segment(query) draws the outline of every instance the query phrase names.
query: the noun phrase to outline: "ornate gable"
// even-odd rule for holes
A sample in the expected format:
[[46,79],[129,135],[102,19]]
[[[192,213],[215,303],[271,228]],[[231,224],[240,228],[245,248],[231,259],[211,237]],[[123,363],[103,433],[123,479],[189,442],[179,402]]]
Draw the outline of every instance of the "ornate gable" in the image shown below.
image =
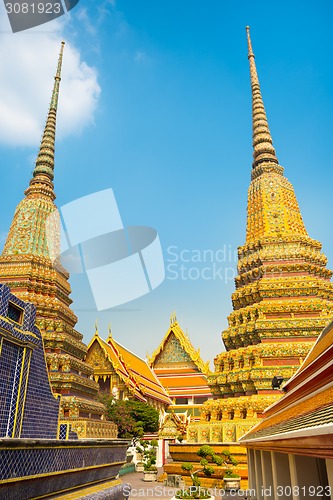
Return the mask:
[[97,340],[96,340],[92,346],[90,346],[87,356],[86,360],[89,364],[94,369],[94,373],[99,372],[104,372],[109,373],[115,371],[112,364],[106,355],[105,351],[102,348]]
[[176,316],[171,316],[170,321],[170,327],[159,346],[148,359],[149,365],[154,369],[162,365],[179,363],[186,364],[187,367],[195,368],[205,374],[210,373],[209,362],[204,363],[200,355],[200,349],[195,350],[187,334],[183,332],[177,321]]
[[190,356],[182,346],[180,342],[176,337],[173,331],[169,336],[164,345],[162,350],[156,359],[154,365],[155,367],[161,364],[178,363],[184,363],[194,365],[194,364]]

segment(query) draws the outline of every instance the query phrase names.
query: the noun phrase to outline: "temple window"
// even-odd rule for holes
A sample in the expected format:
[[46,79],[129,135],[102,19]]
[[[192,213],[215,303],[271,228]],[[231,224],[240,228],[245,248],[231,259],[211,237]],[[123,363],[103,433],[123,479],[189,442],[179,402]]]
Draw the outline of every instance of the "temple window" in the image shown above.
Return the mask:
[[206,400],[207,402],[207,397],[194,397],[194,404],[203,404]]
[[22,324],[23,322],[23,313],[24,313],[23,309],[9,301],[8,304],[8,310],[7,317],[13,321],[19,324]]
[[176,400],[175,404],[178,405],[187,405],[188,403],[188,398],[176,398]]
[[228,415],[228,419],[231,420],[235,419],[234,418],[234,410],[231,410]]
[[234,368],[234,361],[232,358],[229,363],[229,369],[231,372]]
[[242,357],[239,361],[239,368],[242,369],[244,368],[244,360]]

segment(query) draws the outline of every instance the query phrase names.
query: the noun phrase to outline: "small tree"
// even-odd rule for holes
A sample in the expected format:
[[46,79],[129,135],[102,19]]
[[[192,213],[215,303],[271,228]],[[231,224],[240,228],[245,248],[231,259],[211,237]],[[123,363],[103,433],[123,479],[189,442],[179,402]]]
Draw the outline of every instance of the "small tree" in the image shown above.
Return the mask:
[[118,428],[118,436],[121,438],[139,438],[143,436],[145,432],[155,432],[158,430],[159,420],[159,415],[157,410],[148,404],[137,400],[131,401],[129,400],[125,401],[116,399],[108,394],[104,393],[100,397],[101,402],[106,406],[107,412],[107,418],[117,424]]
[[157,432],[159,427],[159,414],[157,410],[149,404],[136,400],[127,401],[127,405],[130,409],[131,415],[135,421],[140,423],[145,433],[150,433]]
[[147,471],[157,471],[156,462],[156,450],[159,443],[155,440],[147,441],[141,440],[136,447],[136,451],[143,456],[144,470]]
[[[210,466],[207,457],[210,457],[212,462],[219,466],[225,465],[228,467],[233,466],[238,464],[237,460],[234,458],[228,450],[222,450],[221,455],[217,455],[212,447],[208,445],[202,445],[197,452],[197,455],[201,457],[200,464],[202,467],[193,472],[194,464],[186,462],[182,464],[182,470],[190,472],[191,479],[192,481],[192,486],[188,489],[184,491],[180,491],[176,493],[176,498],[180,498],[207,499],[211,496],[207,490],[200,487],[201,482],[197,475],[202,471],[207,477],[211,477],[215,472],[214,467]],[[225,475],[229,477],[234,477],[229,475],[225,471]],[[232,468],[231,473],[232,475]]]
[[141,432],[137,425],[137,424],[133,417],[132,417],[130,408],[126,405],[126,401],[117,400],[107,395],[101,396],[101,400],[104,404],[106,406],[108,419],[115,423],[118,427],[118,437],[123,438],[128,438],[132,437],[136,434]]

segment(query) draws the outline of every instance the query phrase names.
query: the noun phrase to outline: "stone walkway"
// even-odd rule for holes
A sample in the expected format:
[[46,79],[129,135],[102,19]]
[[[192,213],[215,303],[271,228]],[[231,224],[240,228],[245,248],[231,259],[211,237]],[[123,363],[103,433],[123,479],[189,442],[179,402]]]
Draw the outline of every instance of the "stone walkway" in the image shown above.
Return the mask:
[[[102,485],[96,485],[70,493],[65,493],[58,495],[52,496],[52,500],[109,500],[113,499],[120,500],[134,500],[138,499],[161,500],[170,500],[180,488],[167,487],[161,482],[147,482],[143,480],[144,473],[131,473],[123,476],[118,480],[111,481]],[[232,499],[256,500],[254,496],[247,495],[246,491],[234,492],[227,492],[218,489],[210,491],[214,495],[216,500]],[[160,473],[163,471],[160,468]]]
[[[123,483],[128,483],[132,489],[130,494],[128,500],[142,499],[157,500],[170,500],[179,489],[165,486],[160,482],[145,482],[143,479],[143,473],[132,473],[122,476]],[[246,500],[255,500],[255,496],[247,496],[246,491],[241,491],[237,494],[236,492],[229,492],[229,493],[216,489],[215,493],[212,490],[212,494],[215,494],[215,500],[231,499],[233,498]]]

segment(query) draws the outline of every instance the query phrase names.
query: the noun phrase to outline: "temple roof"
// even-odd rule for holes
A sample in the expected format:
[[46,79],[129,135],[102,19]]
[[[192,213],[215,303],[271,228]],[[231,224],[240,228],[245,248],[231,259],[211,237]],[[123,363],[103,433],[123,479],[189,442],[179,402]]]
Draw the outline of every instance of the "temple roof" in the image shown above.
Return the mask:
[[[189,338],[182,330],[177,321],[176,315],[170,318],[170,327],[159,346],[148,359],[149,364],[153,369],[165,367],[172,368],[172,365],[177,364],[177,369],[179,370],[179,364],[191,364],[204,374],[208,374],[210,371],[209,366],[209,362],[205,363],[200,356],[200,349],[195,350]],[[177,359],[176,357],[168,356],[166,355],[166,351],[170,349],[171,351],[171,345],[172,339],[181,349],[181,358]]]
[[159,346],[148,360],[150,365],[156,374],[162,384],[166,389],[171,398],[202,397],[210,397],[211,393],[207,381],[207,376],[210,372],[209,367],[209,363],[204,363],[200,355],[200,350],[195,350],[188,336],[184,333],[179,325],[175,316],[172,316],[170,327]]
[[263,420],[248,433],[240,439],[241,443],[250,447],[282,451],[298,451],[304,454],[313,454],[324,457],[333,455],[333,389],[332,385],[333,363],[333,320],[323,331],[310,351],[304,362],[292,378],[287,381],[283,388],[285,395],[278,401],[265,410]]
[[187,411],[180,413],[176,413],[172,410],[171,412],[164,412],[161,417],[161,423],[159,433],[159,438],[169,439],[173,439],[177,438],[181,435],[186,434],[186,429],[189,419]]
[[96,341],[105,353],[105,357],[109,360],[117,374],[124,382],[132,394],[138,399],[146,402],[148,397],[163,402],[166,406],[172,403],[165,390],[152,370],[144,360],[114,340],[110,332],[107,342],[100,337],[97,328],[95,334],[88,346],[88,352]]

